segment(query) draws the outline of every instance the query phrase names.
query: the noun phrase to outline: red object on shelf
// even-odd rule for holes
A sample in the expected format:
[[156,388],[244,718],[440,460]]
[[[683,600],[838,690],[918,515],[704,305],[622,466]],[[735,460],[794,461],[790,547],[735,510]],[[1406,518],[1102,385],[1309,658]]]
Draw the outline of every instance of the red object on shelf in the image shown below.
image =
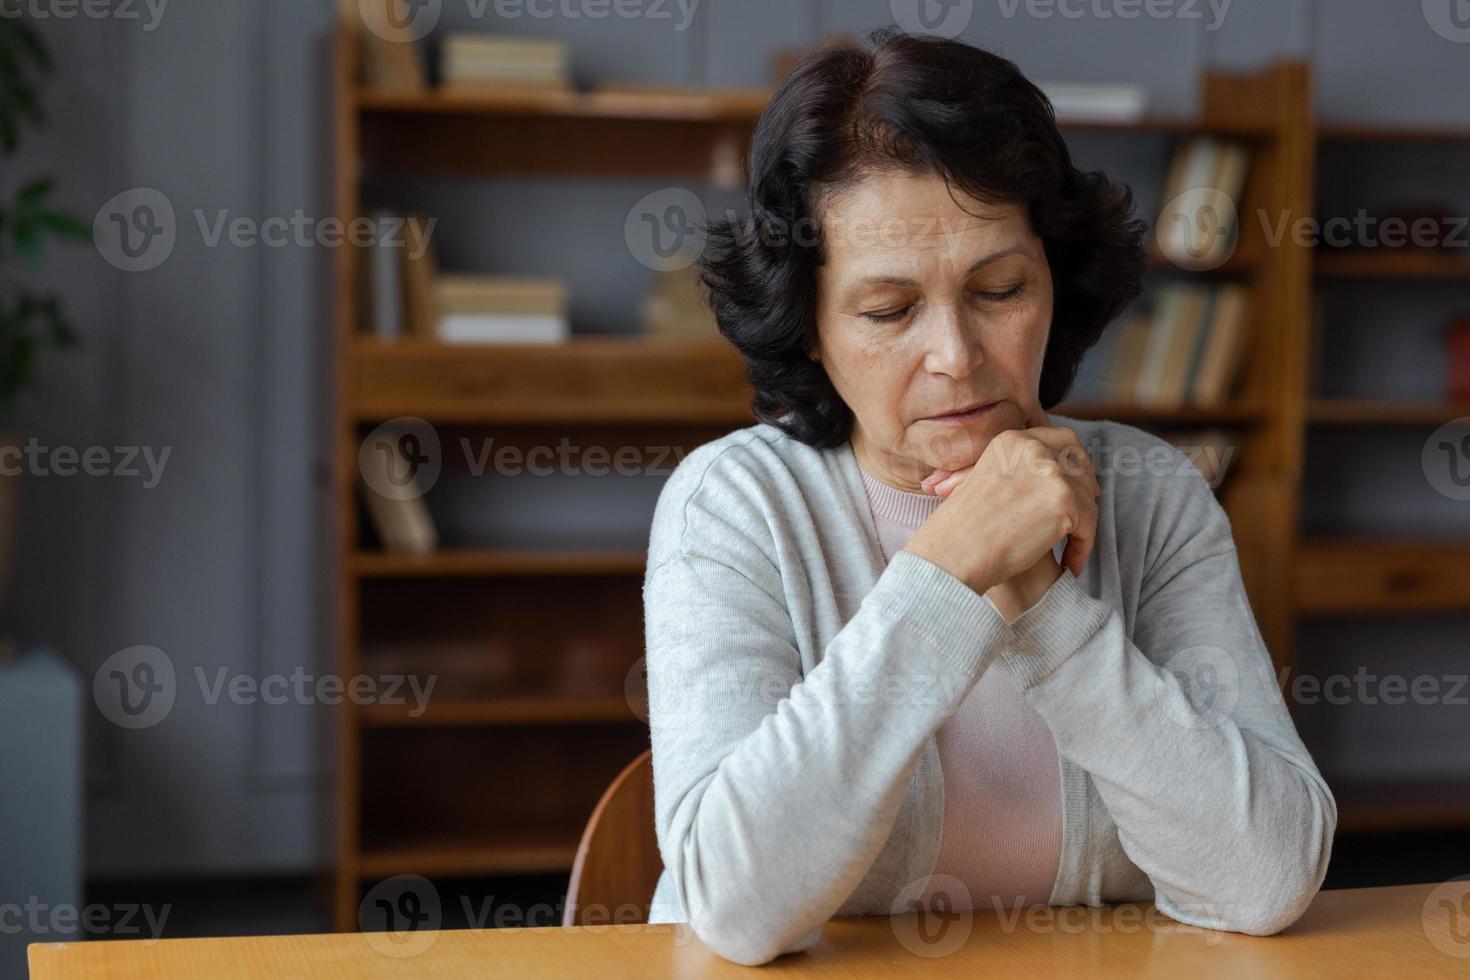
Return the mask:
[[1448,388],[1447,395],[1451,400],[1470,399],[1470,316],[1461,316],[1452,320],[1446,331],[1447,376]]

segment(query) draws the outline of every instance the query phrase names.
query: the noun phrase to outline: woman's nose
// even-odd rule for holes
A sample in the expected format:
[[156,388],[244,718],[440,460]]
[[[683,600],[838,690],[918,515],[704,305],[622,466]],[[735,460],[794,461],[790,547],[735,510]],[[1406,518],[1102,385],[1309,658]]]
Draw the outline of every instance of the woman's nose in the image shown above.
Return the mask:
[[978,332],[967,320],[963,307],[959,304],[949,304],[931,308],[927,332],[926,367],[931,373],[944,374],[958,379],[967,376],[983,359]]

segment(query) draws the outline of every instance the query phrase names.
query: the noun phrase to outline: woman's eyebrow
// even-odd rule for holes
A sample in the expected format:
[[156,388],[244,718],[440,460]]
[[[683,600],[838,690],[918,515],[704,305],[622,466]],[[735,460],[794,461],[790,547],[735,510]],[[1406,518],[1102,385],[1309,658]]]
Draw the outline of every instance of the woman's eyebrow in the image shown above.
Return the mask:
[[[920,284],[915,280],[903,276],[877,275],[859,279],[853,283],[849,292],[869,285],[892,285],[910,287],[916,287]],[[1029,252],[1024,245],[1015,245],[989,254],[978,259],[964,272],[965,276],[969,276],[981,268],[1002,258],[1017,254],[1024,255]]]

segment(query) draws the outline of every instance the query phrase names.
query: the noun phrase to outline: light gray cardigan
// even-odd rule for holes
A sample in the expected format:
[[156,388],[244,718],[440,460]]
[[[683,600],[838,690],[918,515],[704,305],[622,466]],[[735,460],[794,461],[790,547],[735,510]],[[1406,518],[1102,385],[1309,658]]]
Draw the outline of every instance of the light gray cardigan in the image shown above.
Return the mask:
[[1096,545],[1079,579],[1067,569],[1039,602],[1008,624],[982,596],[929,560],[902,550],[886,566],[852,446],[816,450],[763,423],[738,430],[690,452],[667,481],[656,506],[643,591],[657,833],[664,862],[651,922],[688,922],[700,939],[729,960],[753,965],[810,945],[831,915],[888,914],[910,909],[936,866],[944,786],[933,733],[987,669],[1004,669],[1051,728],[1060,756],[1064,837],[1052,905],[1153,899],[1165,914],[1194,926],[1270,934],[1295,921],[1317,892],[1329,862],[1337,805],[1290,721],[1243,587],[1229,521],[1206,481],[1177,448],[1133,426],[1052,416],[1052,424],[1075,429],[1092,458],[1102,490]]

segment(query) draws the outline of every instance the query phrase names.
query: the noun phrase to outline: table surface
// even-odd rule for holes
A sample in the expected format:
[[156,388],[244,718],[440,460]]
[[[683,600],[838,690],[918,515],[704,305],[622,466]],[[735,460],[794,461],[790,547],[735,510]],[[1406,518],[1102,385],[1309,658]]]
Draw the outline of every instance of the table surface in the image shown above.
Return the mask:
[[[770,976],[837,977],[973,976],[992,971],[1057,976],[1416,976],[1470,976],[1470,879],[1439,884],[1323,892],[1294,926],[1271,938],[1208,931],[1175,923],[1146,905],[973,913],[944,923],[907,916],[834,919],[824,927],[822,941],[810,951],[781,957],[762,969]],[[72,980],[76,978],[277,978],[532,977],[750,977],[751,970],[720,959],[680,925],[465,930],[402,934],[367,934],[33,944],[29,949],[32,980]]]

